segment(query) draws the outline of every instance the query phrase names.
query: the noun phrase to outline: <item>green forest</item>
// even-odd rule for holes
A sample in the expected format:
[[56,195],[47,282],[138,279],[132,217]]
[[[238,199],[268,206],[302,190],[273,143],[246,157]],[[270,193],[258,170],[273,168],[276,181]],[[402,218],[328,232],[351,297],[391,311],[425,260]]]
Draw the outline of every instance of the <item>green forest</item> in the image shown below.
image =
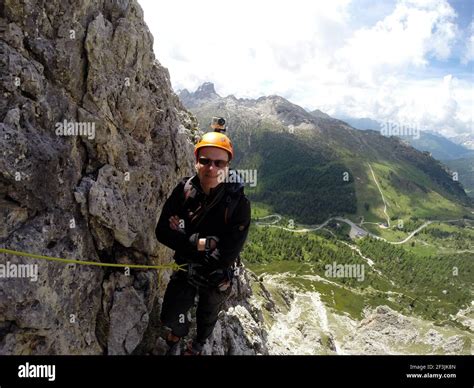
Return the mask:
[[[420,255],[415,252],[409,244],[405,247],[390,244],[373,238],[367,237],[354,242],[364,255],[374,261],[375,267],[381,274],[373,270],[364,259],[342,241],[323,230],[309,233],[297,233],[267,226],[257,226],[253,223],[242,257],[243,261],[252,269],[260,269],[262,273],[276,267],[281,273],[287,268],[294,271],[293,263],[304,264],[304,273],[315,274],[325,278],[325,265],[334,263],[343,264],[365,264],[365,279],[361,282],[354,278],[330,278],[342,286],[364,291],[377,296],[377,303],[386,304],[406,313],[412,312],[421,316],[441,322],[470,303],[473,285],[474,265],[471,253],[444,255]],[[403,295],[395,304],[389,296],[394,292]],[[347,294],[346,298],[352,298],[354,303],[361,303],[354,294]]]

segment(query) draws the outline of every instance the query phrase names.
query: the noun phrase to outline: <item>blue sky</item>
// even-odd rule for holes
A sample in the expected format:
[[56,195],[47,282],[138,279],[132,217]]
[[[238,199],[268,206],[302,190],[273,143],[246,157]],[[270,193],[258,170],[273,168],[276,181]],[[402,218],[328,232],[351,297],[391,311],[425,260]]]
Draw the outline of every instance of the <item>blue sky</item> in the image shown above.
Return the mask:
[[220,96],[233,94],[237,97],[256,98],[266,95],[278,94],[308,109],[319,109],[335,116],[367,117],[380,120],[391,120],[452,136],[459,134],[473,134],[474,86],[473,68],[474,54],[473,0],[334,0],[330,1],[284,0],[246,0],[232,1],[202,0],[195,2],[188,0],[176,0],[167,3],[154,0],[139,0],[145,15],[145,19],[155,39],[154,51],[159,61],[169,69],[173,88],[177,90],[185,88],[193,92],[202,82],[213,81]]

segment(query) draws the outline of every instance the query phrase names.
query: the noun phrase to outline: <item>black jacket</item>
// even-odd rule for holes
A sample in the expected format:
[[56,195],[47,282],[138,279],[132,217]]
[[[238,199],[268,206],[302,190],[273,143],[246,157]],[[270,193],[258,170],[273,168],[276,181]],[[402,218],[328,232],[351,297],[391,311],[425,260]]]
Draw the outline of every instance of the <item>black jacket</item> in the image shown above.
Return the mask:
[[[204,266],[209,272],[218,269],[226,269],[232,266],[242,249],[247,238],[251,215],[249,201],[243,192],[243,185],[239,183],[222,183],[216,188],[211,190],[210,194],[206,196],[200,185],[198,176],[196,174],[191,180],[192,187],[196,190],[196,196],[185,201],[184,192],[184,187],[189,178],[185,178],[176,186],[171,195],[164,204],[160,218],[155,231],[157,240],[175,251],[174,259],[179,264],[198,263]],[[190,236],[195,233],[199,233],[199,238],[204,238],[208,236],[216,236],[220,239],[214,252],[203,252],[197,251],[197,247],[189,242]],[[221,199],[207,213],[196,228],[190,220],[199,206],[205,206],[211,202],[219,190],[224,191]],[[176,215],[184,221],[184,233],[171,229],[169,225],[169,217]],[[230,218],[225,223],[225,212],[230,200],[237,202]]]

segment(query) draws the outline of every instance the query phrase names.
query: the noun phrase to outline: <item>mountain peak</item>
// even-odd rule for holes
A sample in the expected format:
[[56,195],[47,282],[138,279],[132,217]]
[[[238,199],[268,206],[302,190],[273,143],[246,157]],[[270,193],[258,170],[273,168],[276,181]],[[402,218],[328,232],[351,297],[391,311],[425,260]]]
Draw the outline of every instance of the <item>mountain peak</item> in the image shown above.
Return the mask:
[[204,101],[215,100],[221,97],[216,93],[214,85],[212,82],[205,82],[197,88],[195,92],[190,92],[186,89],[184,89],[178,93],[179,98],[180,98],[184,105],[188,107],[188,108],[196,106]]
[[206,82],[201,85],[198,88],[194,93],[195,97],[201,98],[218,97],[219,97],[216,92],[215,89],[214,84],[211,82]]
[[333,118],[329,115],[325,113],[318,109],[315,110],[310,112],[314,117],[321,118],[330,119]]

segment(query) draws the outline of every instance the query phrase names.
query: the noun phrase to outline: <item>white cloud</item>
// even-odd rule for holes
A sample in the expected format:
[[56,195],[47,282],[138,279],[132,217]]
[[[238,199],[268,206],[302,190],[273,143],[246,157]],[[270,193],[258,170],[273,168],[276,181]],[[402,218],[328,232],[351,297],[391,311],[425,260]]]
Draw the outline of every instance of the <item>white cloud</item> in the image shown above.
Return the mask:
[[[338,0],[327,2],[251,0],[231,1],[202,0],[198,2],[180,0],[164,3],[153,0],[138,0],[144,9],[145,19],[155,38],[155,53],[160,62],[170,70],[172,84],[175,89],[186,88],[193,91],[205,81],[215,82],[217,93],[224,95],[233,94],[239,97],[257,98],[263,95],[277,94],[310,109],[318,108],[331,114],[338,113],[381,119],[390,116],[392,120],[418,120],[428,123],[431,129],[448,133],[472,131],[473,81],[460,78],[450,70],[443,74],[427,76],[431,60],[449,60],[453,53],[452,48],[459,34],[456,24],[456,14],[446,0],[399,0],[390,12],[383,8],[384,17],[373,25],[360,27],[354,10],[357,6],[349,0]],[[472,60],[472,42],[464,55],[465,61]],[[364,14],[364,9],[359,9],[360,16]]]
[[[355,117],[369,117],[383,121],[388,120],[397,121],[406,125],[416,125],[422,129],[433,130],[448,136],[458,133],[467,133],[474,134],[474,129],[472,125],[472,112],[473,92],[472,85],[468,82],[460,80],[449,74],[440,79],[427,79],[414,81],[400,77],[387,78],[379,87],[376,92],[366,88],[351,89],[351,91],[339,98],[339,103],[331,101],[328,105],[327,113],[337,115],[347,115]],[[337,107],[331,109],[330,104]]]
[[463,55],[460,61],[464,64],[474,61],[474,21],[470,23],[469,27],[466,32],[466,36],[465,41],[466,41],[464,50]]
[[334,47],[339,47],[350,33],[347,23],[349,16],[346,11],[349,0],[339,0],[328,2],[310,2],[302,0],[288,1],[253,1],[249,0],[220,2],[209,0],[194,2],[179,0],[164,5],[152,0],[140,0],[148,26],[155,37],[155,52],[159,60],[170,70],[173,85],[176,89],[185,88],[196,89],[202,81],[213,81],[222,94],[234,94],[245,97],[258,97],[264,94],[281,94],[290,89],[295,82],[301,69],[316,60],[326,61]]
[[335,66],[340,67],[345,74],[349,83],[355,81],[364,83],[368,86],[374,86],[387,76],[387,72],[399,73],[411,66],[418,68],[426,67],[429,62],[429,56],[432,55],[439,59],[445,59],[449,56],[451,47],[455,40],[456,28],[454,21],[455,14],[453,9],[442,0],[414,2],[406,0],[398,3],[393,12],[370,28],[362,28],[354,32],[353,36],[348,40],[347,44],[336,52],[335,59]]

